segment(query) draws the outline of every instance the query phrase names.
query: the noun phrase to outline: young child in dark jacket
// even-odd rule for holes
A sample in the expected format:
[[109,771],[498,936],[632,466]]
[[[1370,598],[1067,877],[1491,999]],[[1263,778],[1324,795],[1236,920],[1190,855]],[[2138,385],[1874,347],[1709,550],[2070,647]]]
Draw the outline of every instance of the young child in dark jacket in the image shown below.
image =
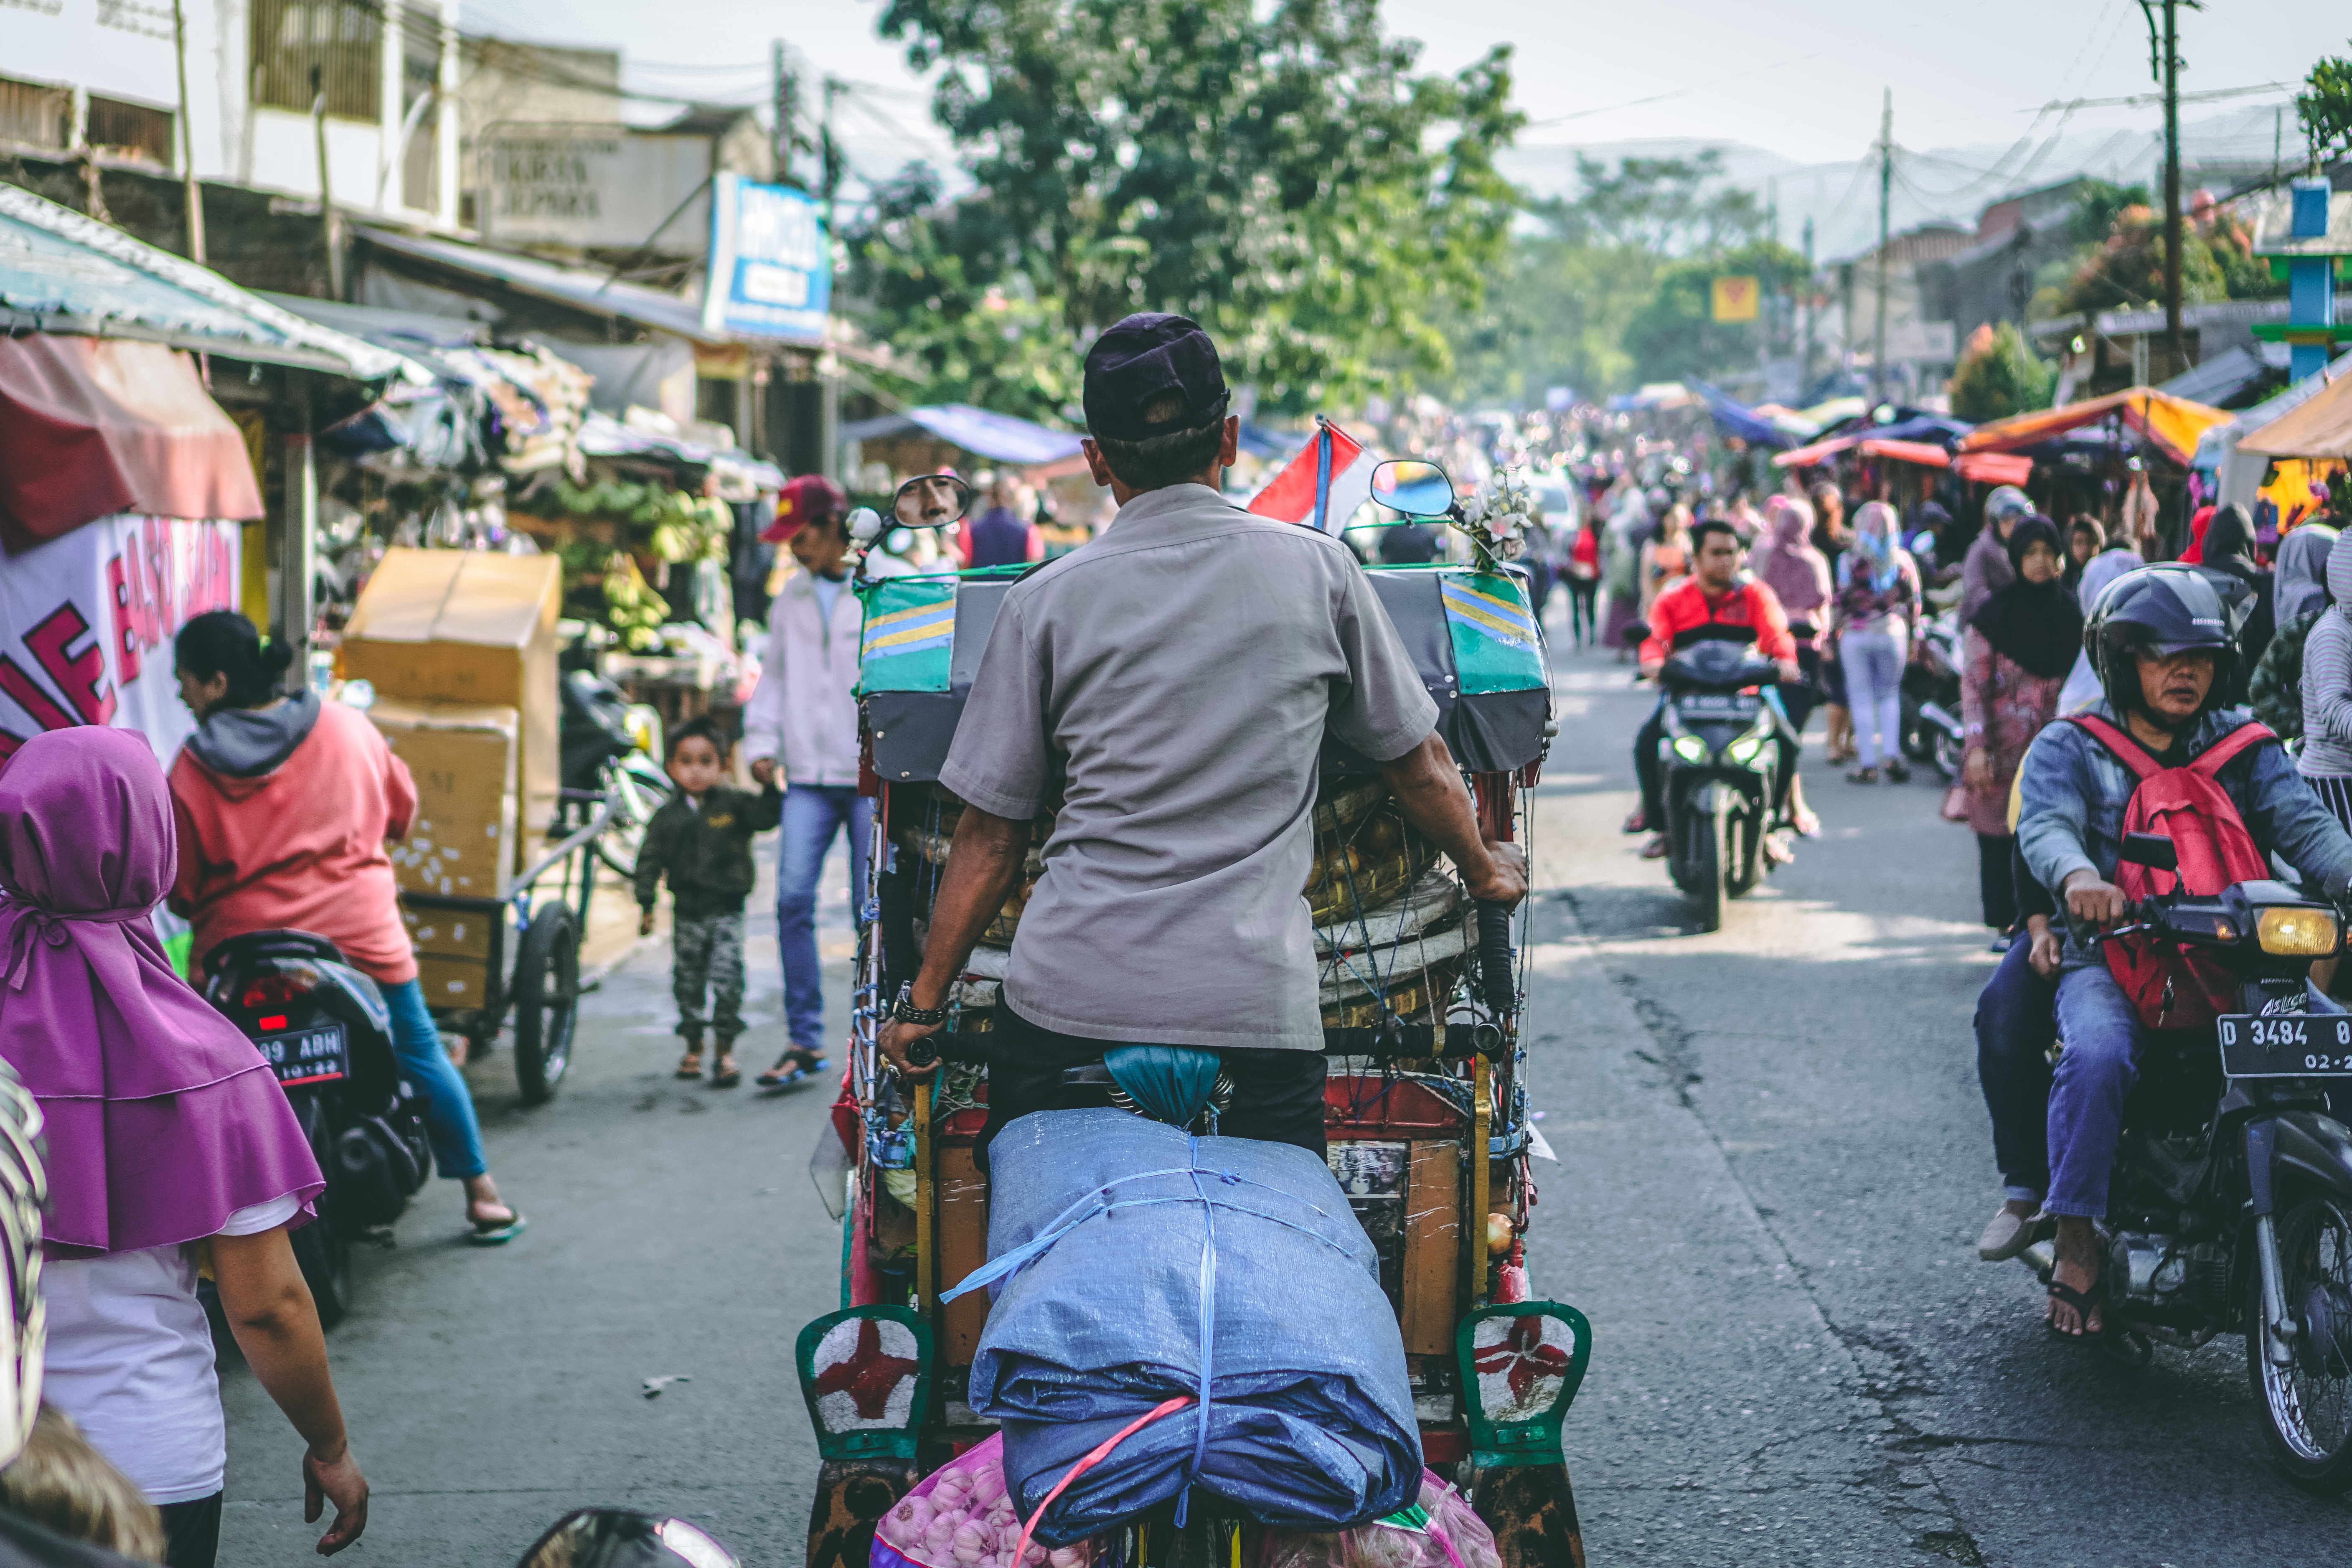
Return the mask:
[[[704,717],[684,723],[669,736],[667,770],[677,790],[655,814],[646,830],[635,864],[635,892],[642,910],[640,933],[651,933],[658,886],[667,874],[673,903],[673,990],[685,1051],[675,1076],[699,1080],[705,1028],[713,1036],[717,1056],[712,1083],[724,1089],[740,1082],[731,1047],[742,1029],[744,903],[756,880],[751,839],[781,821],[782,795],[772,783],[756,795],[723,784],[730,742],[715,721]],[[702,1011],[707,991],[711,1004],[708,1018]]]

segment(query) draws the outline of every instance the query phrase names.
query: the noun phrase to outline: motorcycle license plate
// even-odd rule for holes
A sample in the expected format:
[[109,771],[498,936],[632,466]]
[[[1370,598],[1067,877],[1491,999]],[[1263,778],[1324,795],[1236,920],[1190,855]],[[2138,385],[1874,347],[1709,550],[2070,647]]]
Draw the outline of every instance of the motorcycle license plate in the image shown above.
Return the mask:
[[281,1087],[339,1080],[347,1077],[345,1026],[337,1023],[256,1039],[257,1048],[271,1066]]
[[1675,705],[1677,711],[1685,717],[1745,717],[1752,714],[1760,703],[1761,699],[1734,694],[1696,694],[1677,699]]
[[2323,1015],[2249,1016],[2230,1014],[2218,1019],[2218,1032],[2222,1071],[2231,1078],[2294,1078],[2352,1075],[2352,1016]]

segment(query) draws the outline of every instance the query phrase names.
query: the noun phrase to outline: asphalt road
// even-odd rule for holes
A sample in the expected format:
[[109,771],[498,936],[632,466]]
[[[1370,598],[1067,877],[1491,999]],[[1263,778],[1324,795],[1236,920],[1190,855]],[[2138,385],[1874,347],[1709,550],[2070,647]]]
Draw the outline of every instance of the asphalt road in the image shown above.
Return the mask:
[[[1975,1260],[1973,1240],[1999,1197],[1969,1019],[1991,959],[1975,919],[1974,847],[1937,818],[1932,784],[1854,788],[1810,760],[1827,831],[1707,937],[1690,933],[1684,902],[1615,827],[1633,800],[1628,742],[1649,701],[1603,660],[1561,659],[1562,731],[1538,796],[1530,1028],[1534,1097],[1560,1163],[1544,1166],[1530,1257],[1537,1293],[1578,1304],[1594,1323],[1592,1366],[1564,1436],[1593,1564],[1894,1564],[1950,1561],[2037,1568],[2342,1563],[2352,1554],[2352,1505],[2305,1498],[2268,1468],[2235,1339],[2132,1373],[2045,1337],[2030,1274]],[[533,1223],[507,1250],[464,1247],[455,1187],[436,1184],[386,1251],[361,1257],[358,1308],[330,1337],[337,1380],[375,1500],[358,1559],[416,1568],[502,1568],[565,1509],[603,1501],[686,1514],[733,1546],[751,1568],[797,1568],[816,1459],[789,1358],[798,1326],[837,1304],[839,1234],[806,1175],[824,1098],[673,1083],[666,952],[649,947],[590,998],[572,1079],[550,1106],[520,1110],[504,1054],[471,1070],[495,1171]],[[292,1434],[239,1366],[223,1368],[231,1447],[222,1561],[240,1567],[310,1562]],[[761,918],[751,945],[753,1057],[779,1045],[773,935]],[[845,1020],[846,908],[832,874],[825,907],[835,1037]],[[653,1399],[642,1381],[684,1374]]]

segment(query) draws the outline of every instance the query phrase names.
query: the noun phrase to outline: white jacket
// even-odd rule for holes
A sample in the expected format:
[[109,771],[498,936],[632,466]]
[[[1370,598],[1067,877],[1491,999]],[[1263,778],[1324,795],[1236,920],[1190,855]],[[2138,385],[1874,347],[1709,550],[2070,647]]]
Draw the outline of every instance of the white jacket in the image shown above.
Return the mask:
[[[746,758],[776,758],[786,784],[854,787],[859,773],[859,715],[854,692],[859,671],[862,607],[850,582],[844,583],[828,618],[823,616],[812,574],[797,570],[785,582],[772,606],[768,637],[758,682],[744,712]],[[867,562],[869,576],[898,575],[905,568],[877,552]]]

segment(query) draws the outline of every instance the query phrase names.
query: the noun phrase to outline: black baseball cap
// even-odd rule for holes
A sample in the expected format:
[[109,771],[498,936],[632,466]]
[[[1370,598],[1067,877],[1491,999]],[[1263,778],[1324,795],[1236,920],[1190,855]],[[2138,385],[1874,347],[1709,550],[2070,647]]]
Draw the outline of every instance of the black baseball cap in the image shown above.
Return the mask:
[[[1192,319],[1169,313],[1143,312],[1128,316],[1101,334],[1089,350],[1084,366],[1083,405],[1088,429],[1095,437],[1134,442],[1199,426],[1223,416],[1230,398],[1215,347],[1206,332]],[[1147,424],[1142,410],[1151,401],[1172,390],[1184,399],[1187,410],[1173,420]]]

